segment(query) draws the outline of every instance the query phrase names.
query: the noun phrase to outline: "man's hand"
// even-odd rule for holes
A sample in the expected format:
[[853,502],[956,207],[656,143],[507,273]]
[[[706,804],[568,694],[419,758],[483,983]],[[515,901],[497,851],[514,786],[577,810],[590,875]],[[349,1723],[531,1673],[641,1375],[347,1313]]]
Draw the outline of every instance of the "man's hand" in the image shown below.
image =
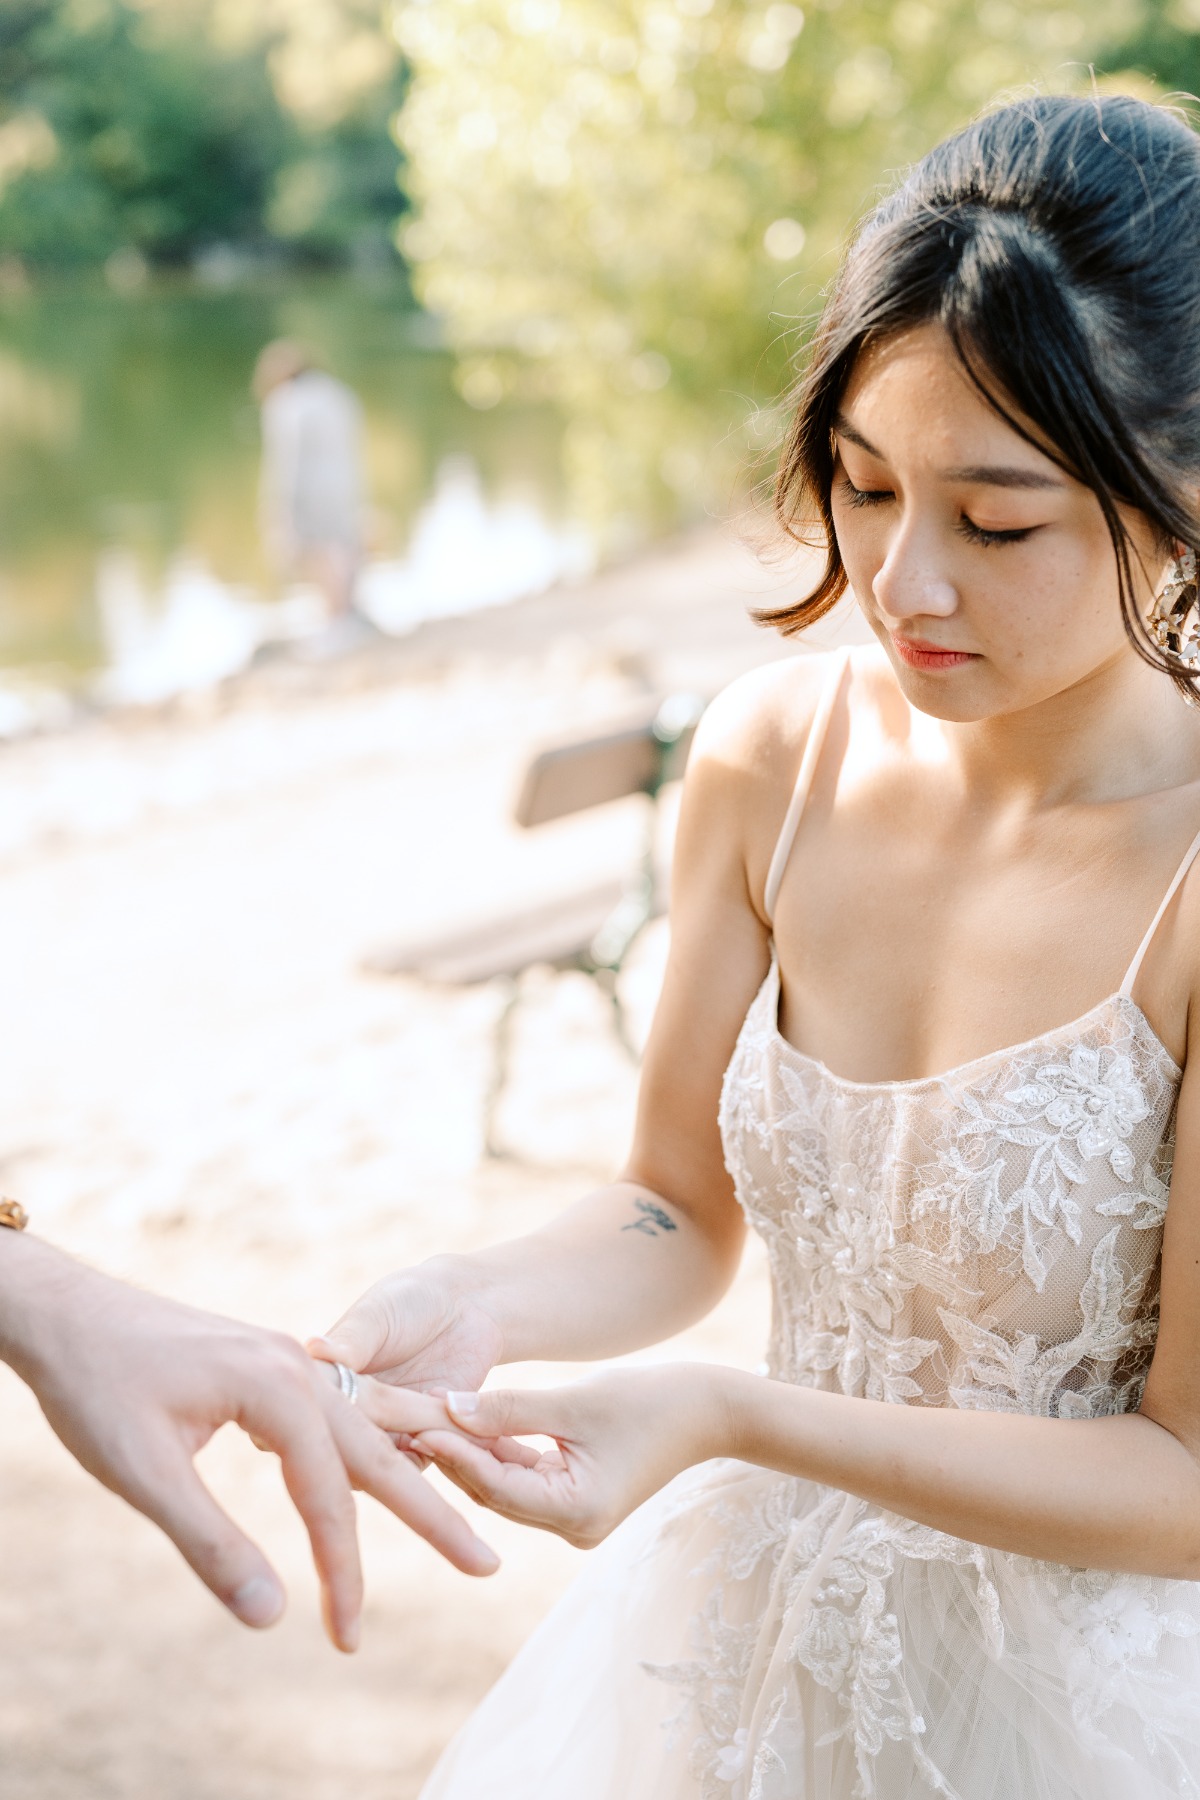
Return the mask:
[[154,1297],[90,1270],[35,1240],[3,1232],[0,1244],[0,1354],[31,1387],[58,1436],[82,1466],[166,1531],[204,1584],[245,1624],[272,1625],[284,1610],[282,1583],[261,1552],[216,1503],[193,1468],[193,1458],[221,1425],[232,1420],[280,1457],[285,1484],[310,1534],[330,1639],[344,1651],[357,1644],[362,1592],[352,1485],[370,1492],[465,1573],[490,1574],[498,1561],[363,1412],[349,1406],[323,1370],[290,1338]]

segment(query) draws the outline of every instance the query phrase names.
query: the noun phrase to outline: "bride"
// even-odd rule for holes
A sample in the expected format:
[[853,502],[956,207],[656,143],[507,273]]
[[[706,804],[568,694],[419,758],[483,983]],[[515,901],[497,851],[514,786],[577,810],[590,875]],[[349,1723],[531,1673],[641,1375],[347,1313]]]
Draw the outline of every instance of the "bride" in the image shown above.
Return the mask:
[[[1200,1067],[1187,1058],[1200,980],[1200,729],[1195,547],[1200,546],[1200,142],[1177,115],[1128,98],[1035,98],[998,110],[931,153],[871,218],[848,254],[816,337],[777,484],[779,518],[796,535],[821,521],[829,555],[817,590],[769,621],[796,632],[852,589],[879,647],[773,665],[734,685],[709,710],[688,773],[677,847],[669,969],[646,1058],[635,1141],[623,1176],[527,1239],[388,1277],[313,1350],[374,1374],[363,1404],[492,1508],[593,1546],[620,1525],[442,1758],[425,1800],[1166,1800],[1200,1793]],[[671,1335],[710,1308],[731,1280],[747,1221],[767,1242],[775,1287],[768,1378],[699,1365],[621,1368],[551,1392],[476,1392],[502,1361],[610,1357]]]

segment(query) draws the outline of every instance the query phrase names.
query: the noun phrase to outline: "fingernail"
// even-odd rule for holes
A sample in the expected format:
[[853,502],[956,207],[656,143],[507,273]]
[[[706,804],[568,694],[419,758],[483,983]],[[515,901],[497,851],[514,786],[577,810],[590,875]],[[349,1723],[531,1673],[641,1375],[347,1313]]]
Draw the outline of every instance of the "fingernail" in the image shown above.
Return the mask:
[[278,1585],[264,1577],[256,1577],[244,1584],[232,1597],[231,1606],[236,1615],[244,1624],[256,1628],[263,1628],[274,1624],[283,1613],[285,1602],[284,1596]]
[[501,1567],[501,1560],[494,1549],[476,1537],[475,1542],[479,1555],[479,1560],[482,1574],[493,1574]]
[[477,1413],[479,1409],[479,1394],[474,1392],[449,1392],[446,1397],[446,1402],[449,1410],[457,1415],[470,1417]]
[[308,1337],[305,1341],[305,1348],[311,1355],[320,1355],[334,1358],[334,1348],[326,1338],[318,1334]]
[[361,1637],[361,1616],[356,1616],[353,1620],[347,1623],[341,1632],[339,1647],[344,1653],[351,1654],[358,1650]]

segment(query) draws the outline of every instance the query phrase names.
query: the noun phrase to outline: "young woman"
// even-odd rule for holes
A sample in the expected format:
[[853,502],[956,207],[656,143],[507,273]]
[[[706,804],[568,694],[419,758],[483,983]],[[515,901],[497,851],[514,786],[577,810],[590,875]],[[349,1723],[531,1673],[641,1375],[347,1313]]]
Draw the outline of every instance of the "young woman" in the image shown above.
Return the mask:
[[[362,1299],[319,1350],[422,1394],[363,1388],[368,1402],[492,1507],[591,1545],[633,1515],[520,1655],[431,1777],[431,1800],[1171,1800],[1200,1793],[1200,1069],[1187,1056],[1200,976],[1200,710],[1193,710],[1200,499],[1200,142],[1177,116],[1130,99],[1037,98],[994,113],[933,152],[872,218],[850,251],[817,336],[777,488],[784,525],[824,520],[829,564],[816,593],[771,621],[790,632],[821,616],[849,584],[879,648],[773,666],[731,688],[711,709],[694,750],[679,830],[669,970],[647,1055],[636,1139],[624,1176],[527,1240],[394,1276]],[[768,1244],[776,1293],[768,1379],[696,1365],[622,1369],[558,1392],[474,1394],[488,1368],[505,1360],[608,1357],[666,1336],[713,1305],[737,1262],[744,1216]],[[542,1456],[505,1433],[555,1438]]]

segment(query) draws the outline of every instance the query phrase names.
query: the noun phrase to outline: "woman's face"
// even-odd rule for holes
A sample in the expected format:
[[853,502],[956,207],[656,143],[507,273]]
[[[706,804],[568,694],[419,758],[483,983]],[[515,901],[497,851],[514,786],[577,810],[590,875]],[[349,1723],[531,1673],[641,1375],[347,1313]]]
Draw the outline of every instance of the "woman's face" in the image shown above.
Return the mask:
[[[832,507],[837,540],[852,588],[912,704],[945,720],[975,720],[1022,710],[1135,657],[1123,629],[1113,546],[1096,497],[1006,424],[975,390],[941,327],[928,324],[885,340],[862,355],[846,388],[836,425]],[[1144,518],[1130,515],[1140,602],[1147,607],[1167,561]]]

